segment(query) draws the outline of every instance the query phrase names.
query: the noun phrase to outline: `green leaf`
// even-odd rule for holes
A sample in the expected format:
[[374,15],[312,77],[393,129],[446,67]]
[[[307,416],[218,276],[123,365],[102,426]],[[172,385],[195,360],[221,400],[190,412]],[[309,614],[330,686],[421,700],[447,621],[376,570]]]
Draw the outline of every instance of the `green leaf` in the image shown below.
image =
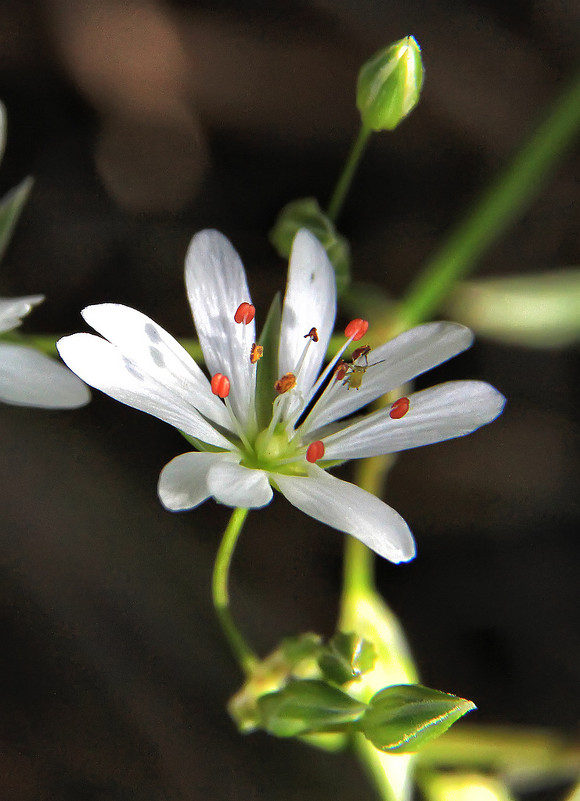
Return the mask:
[[270,241],[281,257],[288,258],[290,254],[293,241],[298,229],[305,228],[315,235],[324,247],[334,268],[338,293],[341,294],[348,286],[350,282],[350,250],[347,240],[337,232],[333,223],[321,209],[318,202],[315,198],[302,198],[289,203],[281,210],[274,225],[269,234]]
[[279,377],[278,372],[278,354],[281,320],[281,302],[280,293],[277,293],[272,302],[265,322],[258,341],[259,345],[263,347],[263,355],[257,362],[256,385],[256,409],[259,430],[267,427],[272,417],[272,405],[276,396],[274,386],[276,381]]
[[8,192],[0,202],[0,260],[4,254],[19,216],[30,192],[33,182],[32,178],[28,177],[21,182],[18,186]]
[[357,679],[363,674],[373,669],[376,659],[376,651],[373,644],[354,633],[339,632],[333,636],[318,658],[320,668],[326,678],[338,684],[343,684]]
[[290,737],[313,732],[340,731],[359,719],[367,706],[338,689],[318,680],[293,681],[279,691],[265,695],[258,699],[258,707],[263,728],[278,737]]
[[502,342],[540,348],[560,347],[580,342],[580,269],[565,269],[542,274],[478,280],[461,284],[451,297],[445,308],[453,318],[471,327],[476,333]]
[[441,735],[458,719],[466,713],[476,708],[471,701],[418,685],[395,685],[381,690],[371,698],[367,710],[359,722],[358,727],[367,738],[380,750],[401,753],[414,752],[429,741]]

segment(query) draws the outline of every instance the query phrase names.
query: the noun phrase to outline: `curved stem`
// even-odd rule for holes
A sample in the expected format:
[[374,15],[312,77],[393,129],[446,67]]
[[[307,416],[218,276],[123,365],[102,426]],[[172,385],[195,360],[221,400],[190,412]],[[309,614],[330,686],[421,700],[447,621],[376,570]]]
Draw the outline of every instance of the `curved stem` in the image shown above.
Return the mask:
[[212,599],[217,616],[225,636],[242,670],[249,676],[259,660],[235,624],[230,610],[229,601],[228,579],[231,562],[240,533],[249,510],[245,508],[236,508],[231,516],[221,541],[216,557],[212,578]]
[[369,127],[362,125],[352,146],[342,173],[337,183],[328,206],[327,215],[332,222],[336,222],[349,189],[357,167],[372,131]]

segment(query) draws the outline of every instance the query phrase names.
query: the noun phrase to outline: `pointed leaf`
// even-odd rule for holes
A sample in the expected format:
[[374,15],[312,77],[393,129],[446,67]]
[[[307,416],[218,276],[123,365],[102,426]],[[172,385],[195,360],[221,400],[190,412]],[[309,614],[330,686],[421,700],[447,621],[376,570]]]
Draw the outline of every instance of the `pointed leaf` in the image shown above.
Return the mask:
[[376,651],[373,644],[354,633],[337,632],[331,639],[320,655],[318,661],[321,669],[326,678],[338,684],[343,684],[357,679],[363,674],[373,669],[376,658]]
[[279,377],[278,372],[278,355],[281,320],[281,296],[278,291],[272,302],[265,322],[259,338],[258,343],[263,349],[263,355],[257,362],[256,385],[256,411],[259,430],[267,427],[272,417],[272,405],[276,396],[274,386],[276,381]]
[[14,228],[32,187],[33,181],[30,177],[25,179],[16,187],[8,192],[0,202],[0,259],[1,259],[9,242]]
[[331,731],[340,731],[360,718],[367,706],[343,692],[321,681],[313,680],[292,682],[278,692],[270,693],[259,698],[258,703],[263,728],[278,737],[290,737],[312,732]]
[[466,713],[476,708],[472,701],[418,685],[395,685],[382,690],[371,698],[366,712],[359,722],[358,727],[366,737],[380,750],[401,753],[416,751],[427,742],[441,735],[458,719]]

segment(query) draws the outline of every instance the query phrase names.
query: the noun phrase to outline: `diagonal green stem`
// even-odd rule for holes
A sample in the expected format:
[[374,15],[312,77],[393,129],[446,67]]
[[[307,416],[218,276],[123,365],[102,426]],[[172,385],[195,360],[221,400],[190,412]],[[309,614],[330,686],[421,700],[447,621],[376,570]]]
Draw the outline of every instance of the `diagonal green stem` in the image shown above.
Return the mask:
[[334,191],[328,206],[327,215],[332,222],[336,222],[353,179],[357,167],[372,131],[369,127],[362,125],[359,132],[351,148],[345,165]]
[[451,232],[442,246],[434,255],[417,278],[400,304],[396,314],[398,330],[403,330],[428,319],[450,292],[456,282],[474,269],[478,259],[523,212],[537,195],[540,184],[557,165],[566,149],[570,147],[580,127],[580,72],[557,100],[548,116],[511,162],[492,184],[468,214]]
[[215,610],[224,634],[240,666],[246,675],[250,675],[259,660],[235,624],[230,609],[230,603],[228,586],[229,572],[236,545],[249,510],[245,508],[236,508],[231,516],[218,549],[212,577],[212,597]]

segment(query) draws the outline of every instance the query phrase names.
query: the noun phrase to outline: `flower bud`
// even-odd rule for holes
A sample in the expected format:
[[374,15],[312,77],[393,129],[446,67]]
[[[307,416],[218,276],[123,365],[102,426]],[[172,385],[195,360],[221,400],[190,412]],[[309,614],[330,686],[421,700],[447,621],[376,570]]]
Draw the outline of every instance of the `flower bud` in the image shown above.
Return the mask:
[[423,70],[420,48],[413,36],[408,36],[374,54],[363,66],[359,73],[357,88],[357,106],[361,114],[363,124],[375,131],[395,129],[417,104],[423,81]]

